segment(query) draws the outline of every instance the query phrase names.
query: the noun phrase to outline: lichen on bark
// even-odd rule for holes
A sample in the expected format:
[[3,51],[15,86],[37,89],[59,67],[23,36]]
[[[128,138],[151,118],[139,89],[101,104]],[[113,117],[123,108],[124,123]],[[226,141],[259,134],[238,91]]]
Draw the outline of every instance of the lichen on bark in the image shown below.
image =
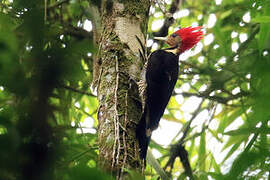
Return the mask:
[[144,165],[139,156],[139,150],[135,132],[136,128],[141,116],[142,110],[137,83],[139,81],[142,63],[139,58],[139,51],[140,46],[135,36],[139,37],[142,42],[145,42],[144,34],[147,31],[141,27],[147,28],[148,12],[150,4],[150,0],[128,0],[110,1],[108,0],[103,2],[102,9],[102,23],[103,29],[100,37],[100,47],[98,55],[101,63],[98,84],[98,98],[100,105],[98,114],[99,124],[98,130],[99,156],[99,164],[101,168],[111,172],[119,179],[125,179],[126,175],[126,169],[129,169],[142,171]]

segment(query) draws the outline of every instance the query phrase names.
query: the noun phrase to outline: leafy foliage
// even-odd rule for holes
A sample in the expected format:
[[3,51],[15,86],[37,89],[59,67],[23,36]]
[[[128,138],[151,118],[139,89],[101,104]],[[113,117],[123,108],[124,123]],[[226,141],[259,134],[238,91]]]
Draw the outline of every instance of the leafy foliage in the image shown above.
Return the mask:
[[[28,0],[0,1],[0,179],[112,179],[97,169],[98,164],[96,138],[98,102],[90,87],[93,77],[93,55],[96,51],[93,42],[93,32],[85,27],[88,22],[96,22],[91,7],[96,6],[100,7],[100,1],[79,0],[81,1],[55,0],[46,1]],[[186,148],[194,179],[265,179],[269,178],[270,144],[269,134],[270,118],[270,74],[269,70],[270,60],[270,2],[255,0],[246,1],[242,0],[203,1],[182,1],[180,8],[173,16],[175,20],[169,28],[169,35],[176,28],[202,24],[206,31],[204,39],[196,48],[180,56],[181,66],[179,80],[163,121],[180,124],[181,128],[175,133],[171,144],[181,144]],[[160,144],[157,136],[151,144],[151,149],[161,155],[156,159],[172,179],[185,179],[187,175],[183,164],[177,158],[171,165],[167,164],[171,154],[170,147]],[[149,51],[167,46],[152,39],[158,29],[153,26],[164,20],[171,4],[161,0],[153,2],[150,10],[148,47]],[[150,166],[146,166],[146,179],[157,179],[160,175]],[[139,178],[136,173],[130,171],[131,177]]]
[[[269,1],[240,1],[223,0],[221,1],[198,1],[185,1],[182,5],[180,11],[173,14],[176,22],[168,29],[171,33],[179,26],[184,27],[192,25],[199,25],[205,27],[206,33],[203,42],[189,52],[180,56],[181,72],[175,93],[176,100],[172,99],[168,107],[168,113],[163,118],[182,124],[182,133],[177,133],[172,143],[184,143],[189,154],[189,158],[195,179],[246,179],[259,178],[266,179],[270,174],[262,168],[262,164],[269,166],[269,156],[262,155],[269,152],[269,113],[268,109],[269,83],[268,65],[269,61],[269,39],[270,25],[268,20],[269,14]],[[159,19],[166,18],[161,14],[168,6],[153,6],[151,19],[152,25]],[[174,167],[175,171],[171,171],[172,176],[177,177],[179,172],[186,171],[176,161]],[[164,155],[160,160],[161,164],[168,159],[163,157],[171,155],[160,151]],[[183,132],[192,120],[186,136]],[[196,112],[197,107],[201,101],[203,102]],[[159,135],[155,140],[158,144]],[[155,145],[151,147],[159,150]],[[152,50],[156,48],[153,44]]]
[[[0,52],[0,82],[1,86],[0,99],[0,140],[1,147],[0,160],[1,168],[0,179],[87,179],[97,177],[101,179],[108,179],[104,174],[95,170],[97,163],[97,148],[95,144],[96,134],[96,121],[96,113],[98,104],[96,99],[89,89],[92,77],[92,55],[95,51],[90,34],[82,28],[73,25],[82,20],[81,15],[75,8],[81,8],[82,4],[78,2],[64,5],[61,11],[56,7],[48,10],[45,18],[43,2],[29,1],[3,1],[1,5],[0,24]],[[80,124],[85,121],[93,122],[86,134],[81,132],[87,130]],[[89,37],[80,37],[85,35]]]

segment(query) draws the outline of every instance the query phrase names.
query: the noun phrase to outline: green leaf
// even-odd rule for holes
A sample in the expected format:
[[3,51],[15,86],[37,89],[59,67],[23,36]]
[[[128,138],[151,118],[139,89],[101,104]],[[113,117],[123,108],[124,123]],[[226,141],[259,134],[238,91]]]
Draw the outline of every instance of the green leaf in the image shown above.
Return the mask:
[[211,162],[213,166],[213,167],[215,170],[215,172],[220,173],[221,173],[221,171],[220,167],[217,163],[212,153],[209,153],[209,154],[211,158]]
[[246,170],[250,167],[258,162],[265,164],[264,163],[265,154],[267,157],[269,154],[266,155],[265,153],[255,152],[244,152],[240,154],[233,163],[233,164],[229,172],[225,175],[226,179],[235,179],[235,178],[240,176],[241,178],[241,174],[244,172],[248,172]]
[[255,133],[257,128],[238,128],[240,129],[233,130],[226,132],[222,133],[225,135],[234,136],[244,135],[248,135],[252,133]]
[[220,119],[221,123],[219,125],[217,132],[219,133],[223,133],[226,128],[227,127],[233,122],[237,119],[236,118],[240,116],[244,111],[244,109],[242,108],[228,108],[224,110],[216,116],[215,117]]
[[221,164],[223,164],[232,154],[236,152],[239,146],[240,146],[242,142],[238,142],[240,143],[235,143],[227,154],[223,160]]
[[255,18],[254,19],[253,17],[252,22],[261,23],[270,23],[270,16],[260,16]]
[[261,23],[259,35],[259,40],[258,45],[259,43],[259,49],[261,53],[263,49],[264,49],[265,45],[265,43],[268,41],[270,33],[269,23],[263,23],[262,25]]
[[223,19],[231,15],[233,11],[232,10],[231,8],[230,10],[224,11],[225,12],[221,13],[220,18]]
[[217,180],[223,180],[224,179],[222,174],[220,173],[209,172],[208,175],[209,175],[213,178]]
[[82,9],[79,3],[75,2],[77,3],[73,3],[69,5],[68,9],[71,16],[79,17],[81,15],[82,11]]
[[[269,38],[270,34],[270,27],[269,29],[270,24],[269,22],[265,22],[260,25],[259,40],[258,45],[259,43],[259,49],[261,53],[262,51],[263,50],[265,45]],[[263,6],[264,14],[263,19],[265,19],[265,17],[270,17],[270,4],[269,2],[267,3]]]
[[69,171],[70,176],[70,180],[87,180],[91,179],[106,180],[112,180],[112,178],[108,175],[103,172],[101,172],[97,169],[93,168],[89,168],[89,167],[82,165],[78,165],[80,166],[76,166]]
[[199,155],[199,160],[200,170],[201,170],[205,171],[206,169],[205,170],[206,166],[206,162],[205,164],[206,160],[206,141],[205,137],[206,139],[205,135],[206,136],[205,132],[203,132],[200,137],[200,141],[199,152],[198,151]]
[[222,139],[218,137],[218,133],[217,132],[212,130],[213,129],[208,128],[209,132],[220,142],[224,142],[223,141]]
[[235,144],[237,144],[241,143],[246,140],[247,140],[249,136],[231,136],[226,144],[223,146],[222,151],[231,146]]

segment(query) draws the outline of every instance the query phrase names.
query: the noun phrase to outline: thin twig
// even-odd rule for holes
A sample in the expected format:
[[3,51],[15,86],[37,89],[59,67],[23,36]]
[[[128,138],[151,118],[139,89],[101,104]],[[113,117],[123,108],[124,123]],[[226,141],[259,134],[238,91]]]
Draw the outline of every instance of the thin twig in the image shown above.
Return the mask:
[[63,85],[61,85],[60,88],[64,88],[68,90],[70,90],[74,92],[86,95],[94,97],[96,97],[94,94],[80,90],[69,86]]
[[93,149],[97,149],[99,147],[90,147],[90,148],[73,156],[71,159],[66,162],[67,163],[69,163],[78,159],[87,153],[93,150]]
[[165,172],[161,167],[158,161],[157,161],[153,155],[151,150],[149,149],[147,153],[147,157],[146,155],[147,160],[149,163],[155,170],[160,176],[162,180],[168,180],[170,179]]
[[47,19],[47,2],[48,4],[47,0],[44,0],[44,19],[45,23]]
[[211,96],[207,93],[201,92],[203,93],[191,93],[185,92],[179,93],[175,93],[172,95],[183,95],[184,97],[188,97],[193,96],[200,97],[215,101],[220,103],[223,104],[227,105],[227,102],[231,100],[237,99],[241,97],[247,96],[250,94],[247,92],[243,92],[243,91],[237,94],[233,95],[232,95],[228,97],[215,96]]
[[184,167],[186,174],[192,179],[193,179],[193,175],[192,172],[188,158],[188,154],[183,145],[183,143],[187,135],[189,129],[192,122],[197,116],[201,110],[202,105],[204,101],[204,98],[200,103],[196,110],[194,111],[193,115],[189,121],[188,124],[184,130],[183,135],[179,141],[171,147],[171,152],[170,157],[166,165],[165,164],[165,169],[169,166],[171,166],[171,171],[173,168],[173,166],[176,158],[179,156],[182,163]]
[[75,27],[71,25],[64,25],[63,28],[63,33],[67,35],[69,35],[75,37],[79,39],[91,39],[93,34],[91,33],[93,32],[89,32],[84,29],[79,27]]
[[68,3],[70,1],[68,0],[59,0],[61,1],[57,1],[57,2],[53,4],[48,6],[47,9],[52,9],[57,7],[65,3]]
[[180,3],[181,5],[181,0],[174,0],[172,3],[170,8],[168,12],[164,12],[165,14],[163,15],[168,16],[165,19],[163,26],[162,26],[158,32],[153,33],[154,35],[155,36],[160,37],[164,37],[168,35],[168,29],[174,22],[174,18],[171,16],[177,11],[178,11]]
[[204,99],[203,99],[197,108],[194,112],[193,115],[189,121],[188,125],[186,127],[183,133],[183,135],[179,141],[178,142],[179,144],[183,144],[182,143],[186,137],[187,135],[187,133],[190,128],[190,126],[194,119],[196,118],[200,111],[203,103],[204,101]]
[[241,54],[242,52],[242,51],[246,50],[249,43],[254,39],[256,34],[259,32],[260,28],[260,26],[258,25],[256,25],[255,30],[251,33],[249,37],[245,42],[241,44],[237,51],[238,52],[236,52],[233,54],[232,55],[230,58],[229,56],[228,63],[232,62],[235,56]]

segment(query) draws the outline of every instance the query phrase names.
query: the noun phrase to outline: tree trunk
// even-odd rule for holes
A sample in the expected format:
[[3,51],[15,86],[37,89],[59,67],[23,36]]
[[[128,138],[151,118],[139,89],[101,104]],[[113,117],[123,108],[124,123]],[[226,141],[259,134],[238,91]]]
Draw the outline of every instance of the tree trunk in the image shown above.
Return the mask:
[[139,57],[139,52],[140,46],[136,36],[143,42],[145,42],[144,34],[146,33],[147,29],[148,12],[150,5],[150,0],[120,0],[116,1],[109,0],[102,2],[102,31],[100,35],[99,44],[100,49],[97,57],[100,64],[98,82],[98,98],[100,105],[98,114],[99,124],[98,130],[99,156],[99,164],[101,168],[111,172],[119,179],[125,179],[126,176],[125,169],[130,169],[142,171],[144,164],[139,157],[139,150],[135,132],[138,123],[142,112],[142,108],[137,83],[140,78],[140,74],[143,64]]

